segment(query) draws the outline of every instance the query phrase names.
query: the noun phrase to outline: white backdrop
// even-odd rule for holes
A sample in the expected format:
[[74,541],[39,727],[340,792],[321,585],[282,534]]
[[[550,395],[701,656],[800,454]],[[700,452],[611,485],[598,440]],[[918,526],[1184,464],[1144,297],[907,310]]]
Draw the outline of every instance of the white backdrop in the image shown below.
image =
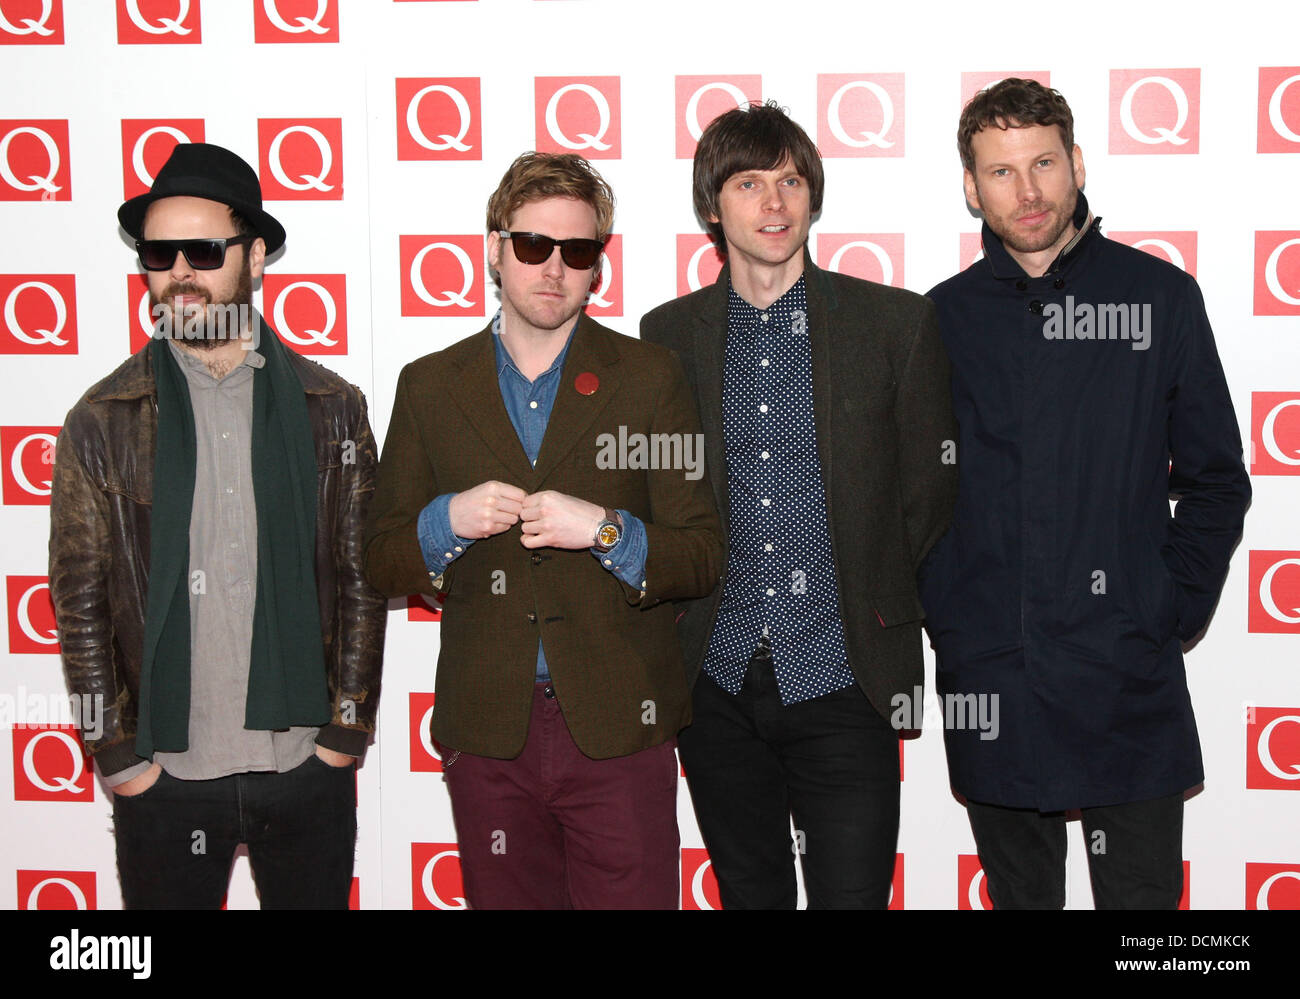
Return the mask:
[[[593,158],[619,199],[607,281],[591,313],[634,336],[641,313],[717,272],[689,200],[693,132],[739,98],[778,98],[826,155],[826,200],[811,241],[817,263],[923,291],[975,259],[979,224],[964,207],[954,136],[961,104],[977,88],[1007,75],[1036,75],[1069,99],[1088,170],[1087,196],[1109,235],[1176,259],[1201,281],[1250,459],[1256,496],[1214,622],[1187,662],[1206,763],[1205,791],[1187,802],[1185,848],[1191,908],[1300,908],[1300,696],[1295,673],[1300,642],[1300,363],[1300,17],[1293,3],[1240,2],[1203,19],[1105,0],[1066,14],[965,4],[942,14],[915,4],[890,12],[839,3],[630,3],[566,0],[0,0],[0,327],[3,494],[0,523],[8,641],[0,671],[0,907],[120,906],[107,797],[63,728],[43,728],[63,688],[45,582],[50,441],[71,404],[145,338],[138,316],[144,286],[114,210],[162,163],[177,133],[231,147],[259,168],[268,205],[290,233],[286,250],[270,263],[258,303],[286,338],[363,388],[381,442],[401,365],[481,329],[497,304],[483,265],[484,205],[504,168],[523,149],[573,149]],[[454,832],[442,780],[424,743],[440,626],[395,601],[390,616],[379,737],[360,772],[356,903],[363,908],[460,908]],[[964,811],[949,792],[939,730],[906,744],[895,908],[969,908],[987,904]],[[685,906],[717,904],[683,780],[679,797]],[[1071,824],[1068,906],[1092,905],[1078,823]],[[257,905],[245,859],[232,876],[230,908]]]

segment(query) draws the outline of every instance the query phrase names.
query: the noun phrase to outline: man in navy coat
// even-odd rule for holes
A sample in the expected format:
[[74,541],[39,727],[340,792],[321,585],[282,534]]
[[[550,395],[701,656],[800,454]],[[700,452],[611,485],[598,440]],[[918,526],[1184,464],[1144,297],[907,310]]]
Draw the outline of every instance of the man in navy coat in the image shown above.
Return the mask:
[[1064,904],[1065,810],[1081,808],[1095,904],[1102,907],[1175,908],[1182,891],[1181,839],[1184,795],[1204,779],[1181,647],[1204,629],[1217,600],[1250,497],[1236,419],[1199,289],[1193,278],[1162,260],[1104,238],[1083,194],[1084,166],[1065,99],[1032,80],[1008,79],[975,96],[963,111],[958,135],[967,201],[984,216],[983,259],[931,291],[953,369],[954,410],[958,420],[959,497],[953,525],[924,565],[921,593],[937,658],[937,686],[946,703],[963,703],[969,716],[997,716],[996,737],[973,725],[944,726],[952,788],[964,796],[992,900],[996,908],[1059,908]]

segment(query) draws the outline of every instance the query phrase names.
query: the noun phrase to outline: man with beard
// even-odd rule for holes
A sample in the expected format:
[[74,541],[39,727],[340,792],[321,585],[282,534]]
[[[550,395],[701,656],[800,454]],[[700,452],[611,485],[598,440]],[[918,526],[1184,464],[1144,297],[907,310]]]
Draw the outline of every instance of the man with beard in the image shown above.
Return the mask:
[[995,739],[968,725],[944,729],[952,787],[963,796],[995,908],[1061,908],[1065,899],[1066,810],[1080,809],[1096,907],[1176,908],[1183,888],[1181,840],[1184,794],[1204,779],[1181,647],[1204,628],[1218,598],[1250,497],[1235,414],[1195,279],[1163,260],[1105,238],[1082,192],[1085,172],[1068,105],[1059,93],[1030,80],[1008,79],[974,96],[961,115],[958,137],[967,203],[983,214],[983,259],[932,290],[951,363],[960,481],[954,522],[924,566],[922,596],[937,657],[937,686],[945,701],[1000,718]]
[[82,734],[112,795],[123,903],[129,908],[217,908],[225,895],[234,850],[245,843],[263,907],[347,908],[356,836],[354,766],[374,728],[387,604],[362,578],[361,537],[377,461],[362,392],[325,369],[288,351],[251,306],[252,285],[286,233],[265,210],[253,168],[227,149],[203,143],[177,146],[149,192],[121,205],[118,221],[135,240],[157,324],[153,340],[85,394],[68,415],[59,439],[51,496],[50,582],[69,691],[99,703],[103,732]]

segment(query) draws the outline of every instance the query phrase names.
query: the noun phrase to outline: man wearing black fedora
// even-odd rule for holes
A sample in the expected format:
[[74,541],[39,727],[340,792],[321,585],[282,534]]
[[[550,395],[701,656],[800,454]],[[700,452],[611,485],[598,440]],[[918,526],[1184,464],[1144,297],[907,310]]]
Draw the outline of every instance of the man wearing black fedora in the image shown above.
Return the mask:
[[257,174],[233,152],[210,144],[178,145],[149,192],[124,203],[117,214],[145,269],[156,332],[152,341],[85,393],[68,415],[59,439],[51,497],[50,580],[68,689],[99,704],[102,731],[83,730],[83,738],[112,794],[119,874],[127,908],[217,908],[225,895],[233,852],[245,843],[263,907],[347,907],[356,835],[354,766],[374,729],[387,604],[363,579],[360,542],[377,459],[362,393],[332,372],[288,350],[252,306],[252,285],[286,237],[283,227],[263,209]]

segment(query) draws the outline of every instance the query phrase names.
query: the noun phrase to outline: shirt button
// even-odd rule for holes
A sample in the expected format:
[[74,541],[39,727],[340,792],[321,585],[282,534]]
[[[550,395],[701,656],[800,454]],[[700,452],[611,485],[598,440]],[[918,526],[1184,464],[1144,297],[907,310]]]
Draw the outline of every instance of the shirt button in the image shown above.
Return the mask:
[[760,360],[760,365],[764,367],[768,367],[770,362],[768,358],[764,358]]
[[526,616],[529,622],[536,623],[537,617],[534,612],[528,612]]
[[770,410],[767,404],[760,404],[759,409],[760,413],[766,413]]
[[227,439],[231,436],[229,431],[224,431],[221,436],[222,436],[222,439]]
[[531,409],[537,409],[538,405],[537,401],[533,400],[535,401],[530,401],[529,405]]
[[459,553],[463,552],[463,547],[461,546],[455,546],[455,549],[454,547],[455,552]]
[[533,565],[540,565],[542,561],[542,557],[539,553],[534,553],[531,557],[531,561]]
[[604,559],[606,560],[603,560],[603,564],[608,567],[612,565],[612,561],[608,559]]
[[450,552],[445,552],[444,557],[449,560],[453,559],[453,554]]
[[761,502],[763,506],[770,506],[771,502],[770,498],[763,498]]
[[770,457],[770,452],[766,451],[761,452],[761,458],[764,460],[768,460]]
[[764,548],[765,551],[770,552],[774,551],[774,546],[770,543],[765,543]]
[[765,312],[761,314],[761,321],[765,323],[769,321],[769,314]]
[[233,494],[234,490],[233,487],[228,486],[225,490],[227,494]]
[[766,591],[766,595],[770,597],[775,596],[775,590],[772,588],[768,588]]

